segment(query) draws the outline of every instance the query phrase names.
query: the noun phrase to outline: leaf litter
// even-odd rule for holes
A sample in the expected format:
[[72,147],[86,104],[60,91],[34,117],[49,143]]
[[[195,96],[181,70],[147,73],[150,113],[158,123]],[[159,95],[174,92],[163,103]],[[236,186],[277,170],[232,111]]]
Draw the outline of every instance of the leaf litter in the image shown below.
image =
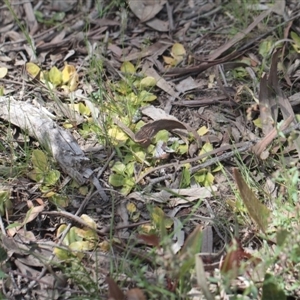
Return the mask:
[[[2,28],[0,66],[1,101],[0,158],[0,202],[2,241],[7,257],[2,259],[2,290],[5,297],[49,298],[53,299],[79,297],[130,299],[185,298],[190,292],[211,299],[220,294],[229,296],[237,290],[247,293],[243,280],[256,291],[249,296],[267,298],[271,288],[274,295],[299,295],[299,287],[292,288],[294,270],[283,266],[296,266],[297,242],[297,204],[299,137],[297,81],[299,40],[298,1],[276,1],[274,5],[236,7],[246,14],[244,25],[229,4],[190,2],[184,5],[175,1],[129,1],[127,7],[116,3],[102,7],[102,12],[89,1],[85,4],[74,1],[67,7],[56,1],[48,5],[35,1],[16,6],[11,0],[13,13],[6,7],[1,11]],[[277,254],[267,272],[260,266],[261,256],[269,249],[291,254],[290,258]],[[283,216],[290,220],[290,233],[277,243],[274,234],[282,232]],[[281,217],[276,209],[280,197],[287,202],[286,207],[295,212],[292,216],[281,207]],[[270,196],[261,194],[267,181],[277,188]],[[242,201],[233,194],[231,165]],[[240,174],[244,167],[254,179],[248,183]],[[205,273],[230,281],[214,284]],[[28,27],[15,26],[21,18],[26,18]],[[286,281],[286,290],[281,290],[278,274]],[[124,265],[125,256],[128,267],[122,269],[108,267]],[[136,270],[134,257],[140,259]],[[192,287],[190,277],[198,283]],[[274,213],[274,221],[267,217]],[[292,186],[288,190],[288,177]],[[160,290],[154,288],[159,282]]]

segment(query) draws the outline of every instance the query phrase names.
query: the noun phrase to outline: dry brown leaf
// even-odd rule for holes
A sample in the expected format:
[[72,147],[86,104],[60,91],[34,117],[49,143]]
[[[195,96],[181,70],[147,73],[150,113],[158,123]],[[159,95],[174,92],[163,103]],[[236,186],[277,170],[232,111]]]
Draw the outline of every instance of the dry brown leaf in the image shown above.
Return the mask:
[[106,279],[106,283],[107,282],[109,287],[108,288],[109,299],[120,300],[125,300],[125,296],[123,292],[112,278],[108,276]]
[[141,289],[137,288],[129,290],[126,294],[127,297],[126,300],[146,300],[146,298],[144,294]]
[[153,0],[138,0],[140,1],[133,0],[129,0],[128,4],[133,13],[142,21],[140,22],[145,22],[150,20],[160,12],[166,2],[165,0],[159,0],[161,1]]
[[[272,105],[274,105],[273,100],[275,101],[275,97],[271,97],[269,87],[267,81],[267,75],[265,74],[264,73],[260,81],[259,103],[260,115],[261,122],[264,135],[268,135],[271,131],[273,129],[274,123],[277,119],[277,118],[278,111],[277,106],[275,102],[274,113],[272,115],[271,110]],[[275,118],[274,120],[275,116],[276,114],[276,120]]]

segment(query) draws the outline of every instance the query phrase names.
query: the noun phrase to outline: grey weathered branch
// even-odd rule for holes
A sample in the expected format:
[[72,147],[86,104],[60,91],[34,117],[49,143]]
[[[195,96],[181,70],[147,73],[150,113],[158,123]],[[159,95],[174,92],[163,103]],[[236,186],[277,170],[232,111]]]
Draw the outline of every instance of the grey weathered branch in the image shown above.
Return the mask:
[[[0,97],[0,118],[1,118],[21,128],[22,130],[27,131],[28,135],[38,140],[41,145],[51,153],[60,166],[62,170],[80,184],[84,184],[89,178],[93,171],[85,166],[89,160],[85,155],[72,135],[68,132],[56,124],[49,116],[46,109],[39,108],[29,103],[15,100],[11,97]],[[101,196],[107,200],[107,196],[102,189]],[[99,185],[97,189],[99,190]]]

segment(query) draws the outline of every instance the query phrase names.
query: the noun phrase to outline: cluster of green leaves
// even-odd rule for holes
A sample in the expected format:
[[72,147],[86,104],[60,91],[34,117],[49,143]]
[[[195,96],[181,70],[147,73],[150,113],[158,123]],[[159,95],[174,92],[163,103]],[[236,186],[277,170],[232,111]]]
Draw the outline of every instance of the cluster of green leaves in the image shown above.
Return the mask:
[[[60,248],[58,247],[54,249],[54,252],[59,259],[63,261],[67,261],[72,260],[76,257],[80,259],[84,257],[83,251],[88,251],[93,250],[96,246],[98,241],[98,237],[96,232],[97,226],[94,220],[84,213],[80,218],[87,223],[86,224],[90,227],[81,228],[74,226],[70,228],[65,237],[62,244],[68,247],[68,249],[64,248]],[[58,228],[57,233],[58,238],[67,229],[67,225],[63,224]]]
[[33,169],[29,172],[28,176],[34,181],[40,184],[39,188],[50,201],[60,207],[66,207],[69,201],[67,197],[58,193],[54,191],[59,183],[60,175],[61,175],[59,171],[55,169],[53,169],[52,165],[44,151],[37,149],[32,151],[31,161]]

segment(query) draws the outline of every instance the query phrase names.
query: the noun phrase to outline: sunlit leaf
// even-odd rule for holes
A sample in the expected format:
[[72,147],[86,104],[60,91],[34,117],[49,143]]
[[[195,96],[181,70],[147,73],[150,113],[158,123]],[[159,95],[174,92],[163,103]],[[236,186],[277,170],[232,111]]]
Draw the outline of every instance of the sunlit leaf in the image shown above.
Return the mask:
[[212,185],[214,181],[214,176],[211,174],[213,173],[207,172],[204,182],[204,186],[205,186],[207,187]]
[[261,119],[259,116],[257,119],[253,120],[254,125],[259,128],[262,129],[263,128]]
[[51,186],[55,185],[58,181],[60,177],[60,172],[57,170],[51,170],[47,172],[47,175],[46,173],[44,177],[44,181],[43,183],[47,186]]
[[24,225],[30,222],[36,218],[40,213],[41,212],[44,210],[44,205],[39,205],[41,206],[36,206],[29,209],[26,214],[24,220],[22,224]]
[[[211,143],[210,142],[206,142],[202,147],[199,153],[199,155],[200,155],[204,154],[213,150],[213,147]],[[207,157],[206,157],[201,160],[203,162],[209,158]]]
[[130,178],[125,177],[124,180],[124,184],[120,192],[124,195],[128,195],[132,189],[135,185],[135,181],[134,178],[130,177]]
[[157,96],[152,93],[148,92],[144,90],[142,90],[138,96],[138,99],[145,102],[149,102],[153,101],[157,99]]
[[165,56],[163,56],[163,61],[164,59],[165,64],[172,66],[175,66],[177,63],[176,59],[175,59],[171,57]]
[[179,43],[175,43],[172,47],[171,53],[173,57],[177,57],[186,55],[186,51],[183,45]]
[[148,76],[144,78],[140,81],[140,87],[143,88],[152,87],[156,85],[156,79],[154,77]]
[[76,90],[78,86],[79,78],[78,74],[76,72],[71,78],[71,79],[68,84],[70,92],[72,92]]
[[62,83],[66,84],[66,83],[70,81],[72,77],[76,74],[76,70],[75,66],[66,64],[63,69],[62,72]]
[[70,251],[60,248],[56,247],[53,250],[53,252],[59,260],[64,261],[65,261],[71,258],[72,257],[72,253],[71,255]]
[[136,73],[136,70],[134,66],[131,62],[127,61],[125,61],[121,66],[121,71],[125,73],[133,74]]
[[4,78],[7,74],[8,73],[8,69],[5,67],[0,67],[0,79]]
[[248,186],[244,180],[238,169],[235,168],[233,171],[233,174],[239,190],[242,199],[247,209],[249,214],[254,221],[264,233],[268,225],[269,220],[268,219],[270,215],[270,210],[263,204],[258,200],[255,194]]
[[91,228],[96,229],[97,229],[97,225],[95,221],[92,218],[85,214],[82,214],[80,218],[86,222]]
[[90,109],[87,106],[80,102],[81,103],[69,104],[69,106],[70,108],[75,111],[81,114],[82,115],[89,116],[91,113]]
[[61,84],[62,82],[62,72],[56,67],[54,66],[50,69],[49,74],[49,81],[55,86],[57,86]]
[[71,243],[69,246],[70,249],[74,251],[89,251],[94,249],[95,248],[95,244],[93,242],[87,241],[78,241]]
[[127,203],[126,207],[127,211],[131,214],[137,211],[136,205],[134,203],[130,202],[128,203]]
[[26,70],[31,77],[34,78],[39,74],[40,70],[40,68],[35,64],[31,62],[27,62],[25,68],[26,66]]
[[209,129],[205,126],[200,127],[197,131],[197,132],[199,135],[200,136],[204,136],[208,131],[209,133]]
[[116,142],[118,142],[127,141],[129,138],[122,130],[117,127],[114,127],[108,130],[108,135]]

